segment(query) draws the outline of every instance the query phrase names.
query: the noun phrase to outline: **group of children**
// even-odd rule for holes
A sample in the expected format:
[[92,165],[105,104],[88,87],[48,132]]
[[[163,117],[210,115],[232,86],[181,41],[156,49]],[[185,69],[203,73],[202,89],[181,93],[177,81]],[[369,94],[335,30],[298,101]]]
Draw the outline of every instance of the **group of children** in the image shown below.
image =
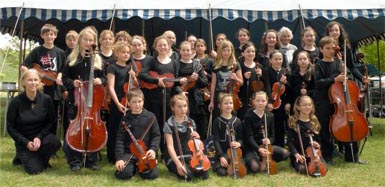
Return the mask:
[[[89,80],[92,61],[94,65],[94,85],[105,85],[111,102],[103,109],[108,111],[107,122],[107,160],[116,166],[115,176],[120,179],[128,179],[138,172],[143,179],[153,179],[159,176],[158,166],[152,167],[146,162],[159,158],[165,164],[169,171],[181,179],[189,181],[195,177],[206,179],[210,176],[208,171],[189,167],[192,157],[191,151],[187,145],[190,139],[207,139],[207,128],[211,128],[215,149],[215,154],[211,167],[220,176],[228,176],[230,166],[234,167],[234,158],[228,154],[228,149],[241,149],[244,155],[240,164],[245,164],[248,173],[265,172],[269,170],[264,160],[270,155],[275,162],[283,161],[290,157],[291,165],[300,173],[306,173],[306,163],[310,161],[304,150],[309,146],[322,150],[323,162],[333,163],[334,143],[329,131],[329,118],[334,110],[329,101],[328,88],[334,83],[344,81],[347,76],[340,71],[341,58],[340,53],[336,56],[335,47],[341,44],[340,37],[347,39],[342,26],[336,22],[330,22],[325,36],[320,41],[318,49],[315,45],[315,31],[308,27],[301,33],[302,46],[299,50],[290,43],[292,36],[291,31],[285,27],[278,32],[269,29],[265,32],[259,52],[250,40],[250,35],[247,29],[240,29],[237,35],[240,45],[236,49],[224,34],[218,34],[216,40],[216,49],[206,54],[207,46],[204,40],[193,37],[181,43],[177,52],[175,46],[175,35],[171,30],[153,40],[154,57],[149,56],[146,42],[142,36],[131,36],[124,32],[119,32],[116,36],[110,31],[103,31],[100,35],[100,42],[99,54],[91,61],[88,55],[90,49],[97,47],[98,33],[91,27],[86,27],[78,35],[72,30],[66,39],[72,48],[65,57],[63,52],[52,45],[58,30],[52,25],[43,26],[41,35],[45,42],[41,49],[35,49],[24,62],[21,70],[26,71],[32,67],[32,63],[38,63],[46,70],[51,70],[59,73],[56,82],[52,88],[58,96],[51,96],[54,100],[61,95],[61,88],[69,93],[66,99],[66,110],[69,119],[74,119],[78,110],[75,101],[74,91],[82,86],[84,81]],[[70,148],[65,139],[63,147],[69,165],[72,171],[79,171],[83,165],[93,170],[97,170],[98,152],[84,154]],[[346,161],[358,162],[357,147],[355,142],[353,158],[349,156],[349,146],[345,146]],[[351,72],[363,82],[367,81],[350,65]],[[137,148],[143,158],[133,156]],[[15,126],[9,118],[6,126]],[[310,144],[309,136],[314,136],[314,143]],[[137,169],[143,163],[147,169]],[[193,126],[194,132],[189,129],[188,124]],[[229,130],[234,133],[234,140],[230,135]],[[143,146],[146,150],[139,149],[138,146]],[[267,145],[271,145],[272,149],[267,149]],[[142,141],[145,146],[137,144]],[[132,133],[127,132],[127,126]],[[351,50],[348,55],[352,56]]]

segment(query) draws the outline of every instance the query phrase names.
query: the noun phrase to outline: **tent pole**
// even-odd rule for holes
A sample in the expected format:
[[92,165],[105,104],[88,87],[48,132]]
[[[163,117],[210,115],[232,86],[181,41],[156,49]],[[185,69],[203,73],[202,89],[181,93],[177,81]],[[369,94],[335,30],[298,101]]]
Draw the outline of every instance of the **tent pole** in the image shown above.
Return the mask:
[[112,27],[114,27],[115,29],[114,16],[115,18],[116,8],[115,9],[116,5],[114,4],[113,10],[111,18],[111,21],[109,29],[110,30],[112,31]]
[[[20,75],[21,77],[20,72],[21,74],[20,69],[23,59],[24,53],[25,53],[24,51],[25,47],[23,47],[24,33],[24,20],[25,19],[21,20],[20,25],[19,40],[20,38],[19,51],[19,64],[18,73],[19,71],[18,76],[18,80],[20,80]],[[21,87],[21,85],[19,85],[19,90]]]
[[378,68],[380,73],[379,77],[379,81],[380,97],[380,112],[379,117],[381,118],[383,114],[384,106],[384,101],[382,87],[382,80],[381,67],[380,52],[380,48],[379,44],[380,38],[378,34],[376,38],[377,44],[377,52],[378,64]]

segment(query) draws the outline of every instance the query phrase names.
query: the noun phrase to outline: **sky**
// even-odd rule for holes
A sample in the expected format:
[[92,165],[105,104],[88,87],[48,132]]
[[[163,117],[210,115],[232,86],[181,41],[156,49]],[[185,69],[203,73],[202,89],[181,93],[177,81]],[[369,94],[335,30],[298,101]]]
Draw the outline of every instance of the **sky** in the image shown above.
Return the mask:
[[9,34],[3,35],[1,32],[0,34],[0,48],[5,48],[7,46],[8,42],[10,39],[10,35]]

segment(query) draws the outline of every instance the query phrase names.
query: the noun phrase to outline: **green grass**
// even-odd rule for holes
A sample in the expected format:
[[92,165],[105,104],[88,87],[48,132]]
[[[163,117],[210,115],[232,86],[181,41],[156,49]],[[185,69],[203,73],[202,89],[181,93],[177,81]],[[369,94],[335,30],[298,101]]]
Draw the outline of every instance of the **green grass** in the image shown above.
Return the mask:
[[41,174],[32,176],[25,173],[21,166],[14,166],[11,164],[15,151],[13,141],[9,136],[0,138],[0,186],[165,186],[169,187],[174,186],[251,186],[342,186],[350,187],[357,186],[363,187],[370,186],[384,186],[385,182],[385,141],[384,137],[385,133],[385,119],[378,119],[374,118],[370,120],[373,126],[373,135],[369,137],[363,152],[361,158],[368,161],[369,165],[359,165],[350,163],[346,163],[339,158],[336,159],[336,165],[329,167],[329,171],[326,176],[318,179],[296,174],[287,161],[278,164],[279,174],[269,177],[263,174],[249,175],[242,179],[234,180],[228,177],[219,177],[211,172],[209,180],[203,181],[197,180],[190,183],[186,183],[177,179],[175,176],[169,173],[164,165],[160,163],[160,178],[151,181],[143,180],[137,176],[128,181],[124,181],[116,180],[113,174],[114,166],[107,163],[104,149],[102,153],[104,159],[97,164],[102,168],[98,171],[91,171],[87,169],[83,169],[79,172],[71,172],[66,162],[63,152],[59,151],[58,158],[51,159],[52,168],[47,170]]

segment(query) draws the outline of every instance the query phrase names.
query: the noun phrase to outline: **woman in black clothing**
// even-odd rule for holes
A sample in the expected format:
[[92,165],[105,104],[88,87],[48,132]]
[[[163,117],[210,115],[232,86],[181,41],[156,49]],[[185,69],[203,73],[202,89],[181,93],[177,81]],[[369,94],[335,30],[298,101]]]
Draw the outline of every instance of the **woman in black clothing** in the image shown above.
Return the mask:
[[[167,39],[163,36],[160,36],[155,39],[154,43],[154,47],[158,54],[158,56],[152,59],[149,63],[144,66],[142,70],[139,74],[139,79],[150,84],[154,84],[158,87],[152,89],[148,92],[148,96],[150,101],[148,102],[149,106],[148,110],[154,113],[160,125],[160,128],[163,128],[163,124],[171,114],[169,103],[172,93],[173,92],[178,93],[182,92],[180,87],[175,85],[171,88],[166,88],[164,80],[167,77],[161,76],[167,73],[172,75],[177,79],[179,70],[179,64],[174,60],[168,56],[169,46]],[[150,71],[156,72],[160,76],[156,77],[151,77],[149,74]],[[179,81],[180,84],[184,84],[187,83],[186,78],[181,78]],[[166,151],[163,142],[160,146],[163,155]]]
[[[290,105],[288,101],[286,93],[288,92],[287,90],[288,84],[287,75],[286,69],[282,67],[283,60],[284,54],[280,51],[277,50],[270,53],[270,62],[271,66],[264,69],[263,73],[265,90],[269,98],[269,102],[267,106],[267,111],[272,111],[274,115],[275,127],[275,138],[274,145],[277,145],[281,147],[285,147],[285,136],[286,126],[285,122],[287,117],[286,114],[290,109]],[[283,84],[286,88],[284,93],[280,96],[281,102],[280,107],[273,109],[274,98],[272,98],[272,94],[278,90],[272,90],[274,83],[279,83]]]
[[[285,160],[289,157],[289,152],[285,149],[281,147],[277,146],[273,146],[273,153],[269,153],[267,149],[265,148],[265,144],[273,144],[275,139],[274,117],[273,114],[265,110],[268,102],[268,98],[265,92],[259,91],[254,94],[252,98],[252,102],[253,108],[252,108],[246,112],[243,124],[244,140],[244,152],[246,165],[251,172],[255,173],[259,171],[259,170],[263,172],[267,170],[266,165],[260,165],[261,159],[267,156],[267,154],[272,154],[273,161],[279,162]],[[268,133],[264,137],[265,127]]]
[[[122,119],[123,124],[119,124],[119,126],[123,125],[127,125],[134,137],[138,140],[142,140],[147,148],[146,153],[146,157],[150,159],[156,159],[156,154],[158,150],[160,142],[160,133],[159,126],[154,114],[150,112],[143,108],[144,100],[144,95],[140,89],[136,88],[129,91],[127,97],[127,101],[130,108]],[[116,170],[115,173],[115,177],[119,179],[129,179],[137,172],[137,158],[135,156],[128,160],[133,152],[138,152],[138,150],[131,150],[130,145],[133,141],[127,131],[122,127],[118,127],[116,138],[116,145],[115,149],[116,161],[115,166]],[[147,170],[139,174],[141,178],[146,179],[153,179],[157,178],[159,174],[158,167],[156,166],[151,170]]]
[[[302,51],[297,54],[296,60],[297,58],[297,61],[293,67],[292,73],[289,77],[290,88],[289,89],[289,101],[291,105],[292,106],[293,106],[295,101],[299,96],[303,95],[307,95],[311,97],[313,97],[314,82],[314,65],[311,64],[310,60],[310,56],[306,51]],[[292,111],[294,111],[294,108],[292,108]]]
[[20,83],[23,92],[14,98],[9,105],[7,115],[7,129],[9,134],[15,142],[16,154],[25,170],[29,174],[37,174],[41,172],[45,169],[52,167],[49,163],[50,156],[56,152],[62,146],[56,135],[50,133],[50,130],[55,123],[56,125],[56,116],[52,99],[47,95],[41,92],[42,88],[41,80],[38,72],[32,68],[28,70],[25,70],[21,76]]
[[[107,158],[110,163],[115,163],[115,149],[116,133],[119,127],[121,119],[127,110],[126,105],[122,102],[122,98],[124,98],[127,91],[128,90],[124,90],[124,84],[133,84],[131,85],[137,84],[136,78],[135,74],[126,63],[130,57],[130,48],[129,44],[122,42],[117,42],[114,47],[114,53],[116,57],[116,62],[110,65],[107,69],[108,88],[112,102],[110,102],[109,107],[109,113],[110,111],[109,119],[109,123],[107,127],[108,131],[107,152]],[[129,75],[131,75],[131,80],[129,80]]]
[[239,47],[235,48],[235,51],[234,51],[236,59],[239,60],[239,56],[240,58],[242,55],[242,49],[244,45],[250,41],[250,35],[249,31],[245,28],[241,28],[237,31],[236,35],[237,39],[239,42]]
[[186,181],[191,181],[195,177],[202,179],[208,179],[209,175],[209,171],[199,170],[195,170],[190,168],[191,152],[188,147],[188,141],[193,138],[200,138],[199,134],[195,130],[191,132],[188,127],[188,123],[191,123],[193,129],[196,129],[196,125],[194,121],[187,116],[188,112],[188,99],[182,94],[178,94],[173,96],[170,102],[171,107],[173,114],[165,123],[163,130],[164,135],[167,146],[167,152],[165,152],[165,162],[166,166],[170,172],[176,174],[179,179],[183,179]]
[[[306,151],[306,150],[310,145],[310,140],[309,136],[314,136],[313,139],[314,140],[313,145],[314,149],[320,149],[319,138],[320,124],[315,114],[315,110],[313,100],[308,96],[301,96],[297,98],[293,107],[294,109],[294,115],[290,117],[289,121],[288,138],[288,144],[289,150],[291,154],[290,158],[292,167],[299,173],[303,174],[307,174],[305,163],[305,161],[307,165],[310,160],[309,155],[305,156],[306,153],[302,152],[302,150]],[[322,158],[320,162],[325,162]]]
[[[207,87],[208,83],[207,78],[204,74],[204,70],[202,66],[198,60],[191,60],[192,50],[190,42],[185,41],[180,44],[180,55],[181,57],[179,61],[180,65],[179,72],[179,77],[190,77],[190,80],[187,85],[181,85],[185,94],[188,98],[189,102],[189,115],[197,124],[197,133],[202,134],[202,139],[206,139],[203,137],[206,133],[207,126],[204,126],[204,113],[205,115],[204,106],[204,102],[202,93],[199,88]],[[196,82],[195,83],[195,86],[191,87],[190,85],[194,85],[192,82]]]
[[[83,81],[87,81],[89,80],[91,64],[90,65],[91,59],[86,56],[86,50],[92,50],[93,45],[96,45],[97,41],[97,34],[91,27],[87,27],[79,33],[79,39],[77,44],[68,58],[67,66],[63,69],[63,82],[69,93],[68,100],[68,116],[72,119],[76,116],[77,112],[77,106],[74,105],[74,90],[80,87]],[[73,150],[65,143],[63,147],[65,153],[67,158],[67,162],[71,168],[72,171],[79,171],[82,163],[82,155],[81,153]],[[104,75],[103,66],[102,61],[99,55],[95,55],[94,64],[95,68],[94,73],[94,85],[106,85],[106,79]],[[86,163],[83,163],[88,168],[95,170],[99,169],[96,165],[96,159],[97,161],[96,153],[89,153],[86,158]]]
[[[213,135],[214,143],[216,154],[215,162],[213,168],[213,169],[217,174],[219,176],[227,176],[227,169],[231,161],[228,155],[226,154],[231,145],[234,148],[240,148],[242,145],[242,136],[243,132],[242,130],[241,121],[237,117],[232,114],[233,108],[233,99],[231,94],[224,93],[219,95],[219,99],[218,103],[221,115],[214,120],[213,125]],[[229,140],[227,129],[232,129],[235,134],[235,140],[231,142]]]
[[[263,66],[263,68],[266,68],[270,66],[270,62],[269,60],[271,53],[272,53],[276,50],[279,50],[280,48],[280,44],[279,46],[277,31],[272,29],[268,29],[264,34],[262,38],[261,43],[257,56],[257,62]],[[285,67],[286,67],[286,60],[287,62],[285,55],[283,57],[283,62],[282,66]]]

